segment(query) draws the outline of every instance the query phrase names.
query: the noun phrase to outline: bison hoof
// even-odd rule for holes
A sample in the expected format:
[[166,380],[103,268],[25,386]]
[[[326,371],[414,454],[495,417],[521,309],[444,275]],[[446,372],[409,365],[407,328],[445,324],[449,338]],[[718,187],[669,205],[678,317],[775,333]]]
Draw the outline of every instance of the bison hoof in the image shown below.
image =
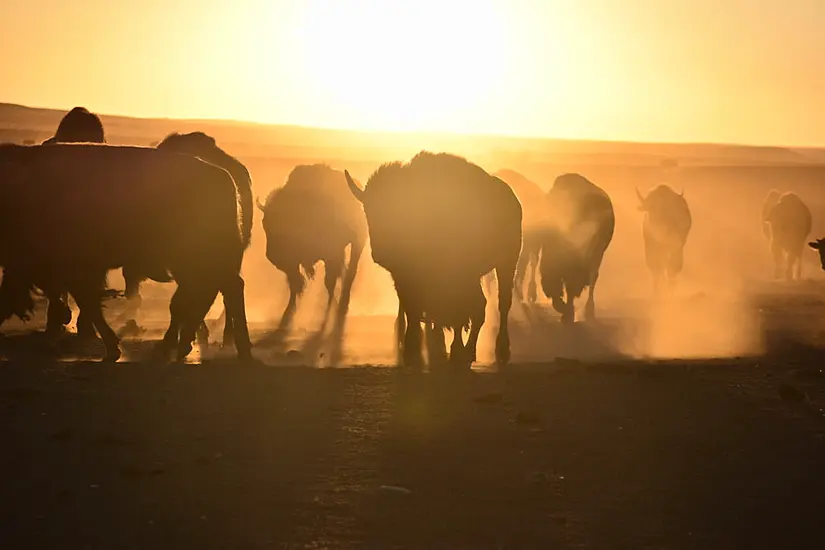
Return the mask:
[[121,358],[122,354],[121,350],[120,350],[119,346],[115,346],[107,349],[103,361],[106,362],[112,362],[112,363],[116,362]]
[[252,363],[256,361],[253,355],[252,356],[251,348],[246,349],[237,349],[238,360],[242,362]]
[[500,365],[507,365],[510,361],[511,357],[511,353],[509,347],[501,347],[497,346],[496,351],[496,362]]
[[176,357],[176,362],[184,362],[192,350],[192,345],[187,343],[188,344],[182,344],[178,346]]

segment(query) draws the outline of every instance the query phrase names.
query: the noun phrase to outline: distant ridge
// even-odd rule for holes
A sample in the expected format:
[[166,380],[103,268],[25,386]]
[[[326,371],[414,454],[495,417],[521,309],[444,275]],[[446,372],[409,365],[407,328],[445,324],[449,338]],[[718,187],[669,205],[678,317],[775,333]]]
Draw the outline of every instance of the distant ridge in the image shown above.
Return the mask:
[[[182,132],[200,130],[228,143],[300,148],[347,150],[349,154],[371,150],[370,158],[383,151],[392,158],[402,158],[408,152],[424,146],[461,153],[468,150],[519,156],[532,161],[548,161],[561,156],[567,161],[603,164],[624,163],[654,165],[675,161],[679,165],[702,163],[729,165],[747,165],[820,164],[825,162],[825,149],[772,146],[702,143],[667,143],[514,137],[485,135],[388,132],[333,129],[216,119],[192,119],[148,118],[100,114],[101,118],[113,142],[149,144],[174,131]],[[49,137],[66,110],[33,107],[0,102],[0,141],[17,140],[38,141]],[[94,110],[94,105],[85,106]]]

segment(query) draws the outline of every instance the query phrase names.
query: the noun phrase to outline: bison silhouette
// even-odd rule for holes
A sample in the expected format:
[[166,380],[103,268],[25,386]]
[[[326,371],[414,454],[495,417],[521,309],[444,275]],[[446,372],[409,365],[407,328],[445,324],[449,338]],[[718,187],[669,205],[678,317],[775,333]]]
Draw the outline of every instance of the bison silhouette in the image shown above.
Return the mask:
[[[478,336],[485,319],[486,300],[481,287],[481,278],[494,269],[498,282],[500,325],[496,341],[496,360],[503,364],[510,360],[508,317],[512,303],[513,283],[522,244],[522,206],[510,186],[463,158],[451,154],[422,151],[407,163],[397,162],[382,165],[371,176],[362,190],[345,171],[351,191],[363,204],[368,224],[373,260],[391,273],[399,300],[398,335],[404,363],[411,366],[422,365],[420,322],[452,329],[455,334],[449,360],[456,365],[469,365],[475,361]],[[463,339],[463,328],[471,329],[465,346]]]

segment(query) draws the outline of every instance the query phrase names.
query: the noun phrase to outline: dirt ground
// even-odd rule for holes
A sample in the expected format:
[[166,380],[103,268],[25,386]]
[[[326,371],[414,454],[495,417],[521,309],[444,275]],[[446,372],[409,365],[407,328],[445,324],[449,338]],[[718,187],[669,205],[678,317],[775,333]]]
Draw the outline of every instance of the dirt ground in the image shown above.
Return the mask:
[[[617,548],[640,549],[824,548],[825,465],[825,365],[813,331],[805,340],[802,323],[821,312],[817,293],[807,290],[772,294],[753,303],[761,349],[714,359],[642,356],[644,345],[615,345],[633,331],[608,310],[599,330],[577,326],[572,333],[559,333],[557,321],[541,309],[534,313],[532,330],[524,330],[524,313],[513,313],[514,364],[502,370],[483,362],[471,372],[412,372],[392,366],[392,317],[353,317],[347,325],[340,357],[342,369],[324,365],[329,343],[301,329],[277,344],[272,330],[253,325],[260,364],[247,366],[209,350],[202,364],[159,365],[146,362],[155,332],[125,343],[128,360],[109,366],[88,360],[95,355],[54,358],[42,352],[42,335],[30,333],[32,325],[5,327],[0,349],[9,360],[0,363],[0,545],[4,548],[421,548]],[[694,315],[719,318],[718,313],[693,305]],[[635,323],[635,334],[645,333],[643,318]]]

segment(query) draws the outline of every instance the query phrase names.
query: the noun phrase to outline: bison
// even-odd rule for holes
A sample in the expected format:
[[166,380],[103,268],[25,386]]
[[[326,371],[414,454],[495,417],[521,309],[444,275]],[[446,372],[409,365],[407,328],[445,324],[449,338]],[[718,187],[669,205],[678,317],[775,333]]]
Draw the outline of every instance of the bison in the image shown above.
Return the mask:
[[[70,110],[61,120],[54,136],[44,141],[43,145],[52,145],[58,143],[106,143],[103,125],[98,116],[88,111],[85,107],[77,106]],[[31,282],[23,280],[13,269],[6,266],[0,292],[3,296],[0,302],[7,305],[6,309],[0,313],[0,322],[4,321],[12,315],[16,315],[22,319],[28,319],[27,311],[31,311],[34,305],[31,296],[35,289]],[[72,315],[68,303],[68,297],[65,293],[56,295],[48,293],[47,327],[49,331],[59,331],[71,321]],[[83,336],[93,336],[95,332],[94,328],[83,315],[78,314],[78,333]]]
[[774,277],[779,278],[783,276],[787,280],[797,279],[801,278],[801,255],[806,241],[812,230],[812,218],[811,211],[797,194],[789,192],[776,196],[776,192],[772,190],[763,208],[763,227],[767,227],[766,231],[770,239],[770,247],[775,266]]
[[822,270],[825,270],[825,238],[820,238],[814,241],[808,243],[809,247],[817,251],[819,255]]
[[[344,173],[322,164],[296,166],[290,173],[285,184],[270,193],[263,204],[257,203],[263,214],[262,223],[266,236],[266,256],[271,263],[286,274],[290,292],[289,300],[281,320],[281,327],[286,328],[292,319],[306,284],[305,274],[310,279],[314,277],[316,263],[322,261],[325,267],[325,284],[328,294],[328,315],[331,308],[337,283],[341,279],[342,285],[339,306],[339,317],[345,316],[358,266],[368,236],[367,223],[362,205],[350,193]],[[346,263],[346,249],[350,246],[350,262]]]
[[[222,150],[216,143],[215,139],[202,132],[193,132],[186,134],[171,133],[156,145],[157,149],[169,152],[185,154],[196,157],[222,168],[230,174],[235,182],[240,199],[241,221],[244,248],[249,248],[254,212],[252,197],[252,183],[250,173],[242,163]],[[130,313],[134,315],[141,302],[139,290],[141,282],[146,278],[146,274],[140,273],[136,266],[126,265],[123,270],[127,300],[131,303]],[[225,315],[223,341],[224,345],[231,345],[233,341],[232,319]],[[201,328],[204,341],[208,332],[204,324]]]
[[575,319],[574,300],[580,296],[585,288],[590,288],[585,308],[585,319],[595,320],[595,289],[604,255],[613,237],[615,226],[615,216],[611,200],[605,191],[577,173],[568,173],[557,177],[547,196],[550,226],[543,231],[540,271],[544,293],[552,300],[553,306],[562,316],[562,321],[572,323]]
[[61,120],[54,136],[43,142],[44,145],[59,143],[106,143],[104,129],[102,123],[97,115],[88,111],[85,107],[77,106],[70,110]]
[[546,225],[547,215],[545,194],[539,185],[517,172],[507,169],[498,171],[494,175],[509,185],[513,190],[522,205],[523,213],[523,241],[522,250],[517,267],[514,286],[518,300],[524,301],[524,281],[528,279],[526,303],[535,303],[537,299],[537,280],[539,257],[541,249],[542,233]]
[[[402,360],[409,366],[421,365],[421,321],[433,326],[452,328],[455,335],[450,360],[455,364],[470,364],[475,361],[478,336],[485,319],[486,300],[481,287],[481,278],[493,269],[497,273],[500,322],[495,352],[498,363],[507,363],[510,358],[508,317],[512,302],[513,282],[522,244],[522,207],[513,190],[504,182],[463,158],[451,154],[422,151],[407,163],[397,162],[382,165],[371,176],[362,190],[345,171],[352,194],[363,204],[368,224],[373,260],[391,273],[399,300],[399,338],[403,333]],[[468,326],[471,330],[465,347],[462,332]]]
[[0,255],[4,263],[47,292],[70,292],[100,334],[106,349],[106,360],[120,358],[119,339],[102,316],[101,299],[107,270],[133,264],[150,277],[163,280],[172,275],[179,285],[170,303],[171,321],[158,351],[167,354],[176,348],[178,360],[189,354],[196,330],[218,293],[224,293],[228,311],[233,320],[238,353],[241,358],[251,358],[251,345],[247,328],[240,266],[244,250],[240,224],[237,191],[232,177],[225,170],[193,157],[150,148],[84,144],[56,144],[45,147],[6,145],[0,151]]
[[654,290],[658,290],[662,279],[669,287],[675,282],[675,278],[681,273],[684,261],[684,249],[692,224],[691,213],[683,192],[678,193],[668,186],[663,184],[656,187],[644,196],[636,189],[639,211],[644,212],[643,231],[646,263],[653,276]]

